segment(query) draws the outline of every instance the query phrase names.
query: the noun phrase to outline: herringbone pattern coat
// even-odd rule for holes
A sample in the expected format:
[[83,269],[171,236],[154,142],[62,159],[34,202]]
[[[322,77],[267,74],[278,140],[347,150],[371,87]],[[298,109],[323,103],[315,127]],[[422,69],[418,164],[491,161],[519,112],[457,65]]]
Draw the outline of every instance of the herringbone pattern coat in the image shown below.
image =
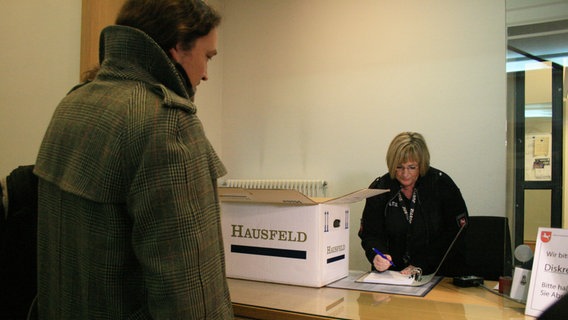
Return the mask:
[[39,177],[39,204],[38,247],[39,291],[38,308],[41,319],[228,319],[233,317],[226,280],[216,179],[225,174],[225,169],[207,139],[191,99],[193,93],[160,47],[147,35],[136,29],[120,26],[111,26],[103,30],[101,37],[101,69],[94,81],[74,88],[57,107],[39,151],[35,172]]

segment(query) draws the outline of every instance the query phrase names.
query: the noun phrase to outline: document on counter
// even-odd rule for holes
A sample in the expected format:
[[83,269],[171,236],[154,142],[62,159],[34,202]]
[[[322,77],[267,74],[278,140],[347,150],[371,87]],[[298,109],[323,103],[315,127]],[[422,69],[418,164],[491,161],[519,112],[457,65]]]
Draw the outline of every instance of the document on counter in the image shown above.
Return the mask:
[[409,285],[413,284],[414,278],[411,276],[402,274],[398,271],[387,270],[383,272],[372,271],[365,274],[358,279],[357,282],[374,283],[380,284],[401,285]]
[[389,294],[395,294],[411,296],[422,297],[426,296],[442,279],[442,277],[438,276],[433,277],[429,282],[421,286],[405,285],[397,285],[367,282],[360,281],[369,275],[369,271],[350,270],[348,276],[325,286],[327,287],[362,291],[388,293]]

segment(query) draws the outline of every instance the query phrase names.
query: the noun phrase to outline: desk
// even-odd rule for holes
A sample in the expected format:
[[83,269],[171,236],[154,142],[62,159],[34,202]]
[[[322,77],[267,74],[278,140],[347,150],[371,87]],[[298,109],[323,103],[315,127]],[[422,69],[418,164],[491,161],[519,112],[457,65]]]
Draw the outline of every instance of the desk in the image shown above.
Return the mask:
[[[424,297],[416,297],[323,287],[316,288],[234,279],[228,279],[231,296],[236,316],[245,318],[279,320],[298,319],[424,319],[477,319],[481,320],[494,319],[535,319],[524,315],[524,305],[494,294],[483,288],[478,287],[466,288],[460,288],[453,285],[451,278],[445,278],[431,291]],[[493,281],[486,281],[486,285],[491,288],[497,284]]]

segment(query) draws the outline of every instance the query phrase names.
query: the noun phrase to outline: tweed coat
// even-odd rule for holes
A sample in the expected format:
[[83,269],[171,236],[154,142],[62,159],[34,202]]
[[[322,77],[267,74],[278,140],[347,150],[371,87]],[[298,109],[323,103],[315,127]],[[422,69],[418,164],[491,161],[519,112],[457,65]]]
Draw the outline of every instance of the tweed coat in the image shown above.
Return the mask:
[[148,36],[139,30],[123,26],[109,26],[101,34],[101,69],[93,81],[76,87],[61,101],[54,114],[39,151],[35,171],[39,178],[38,267],[38,312],[41,319],[231,319],[233,315],[226,279],[216,179],[227,172],[206,137],[192,101],[192,88],[160,47]]

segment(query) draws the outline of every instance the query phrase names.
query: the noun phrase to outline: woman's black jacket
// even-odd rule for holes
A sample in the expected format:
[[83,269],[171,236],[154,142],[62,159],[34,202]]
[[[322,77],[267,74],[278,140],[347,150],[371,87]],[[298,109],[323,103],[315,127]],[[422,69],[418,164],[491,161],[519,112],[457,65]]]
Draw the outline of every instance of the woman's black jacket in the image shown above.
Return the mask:
[[[400,186],[396,179],[391,179],[388,173],[374,180],[368,188],[381,189],[390,189],[390,191],[367,199],[362,216],[359,234],[362,246],[371,265],[376,253],[372,250],[375,248],[386,254],[391,254],[395,266],[391,270],[401,270],[410,265],[422,268],[424,274],[429,274],[435,271],[447,249],[462,225],[467,224],[468,214],[465,202],[458,187],[448,175],[437,169],[430,167],[426,174],[418,179],[415,186],[417,193],[413,223],[409,224],[399,204],[398,197]],[[437,275],[447,276],[460,275],[464,262],[463,231]]]

